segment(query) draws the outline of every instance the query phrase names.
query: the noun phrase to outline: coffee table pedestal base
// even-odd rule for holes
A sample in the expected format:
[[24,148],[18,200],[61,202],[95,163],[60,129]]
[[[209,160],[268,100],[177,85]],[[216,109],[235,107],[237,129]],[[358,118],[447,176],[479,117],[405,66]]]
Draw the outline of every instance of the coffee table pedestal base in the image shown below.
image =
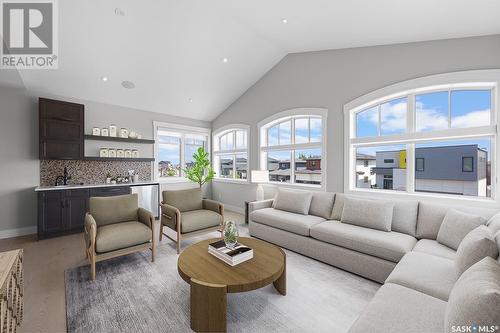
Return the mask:
[[190,286],[191,324],[191,329],[197,332],[226,332],[226,328],[227,290],[226,285],[208,284],[191,278]]

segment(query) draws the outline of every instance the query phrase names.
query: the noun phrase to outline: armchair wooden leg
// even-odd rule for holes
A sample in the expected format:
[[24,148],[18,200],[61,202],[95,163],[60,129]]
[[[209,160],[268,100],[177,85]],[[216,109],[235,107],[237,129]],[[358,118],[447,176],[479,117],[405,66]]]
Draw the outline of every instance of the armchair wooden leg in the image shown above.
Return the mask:
[[[156,249],[156,242],[154,234],[155,230],[154,229],[154,221],[155,220],[151,221],[152,229],[151,250],[151,261],[153,262],[155,261]],[[161,233],[161,228],[160,231]]]
[[160,243],[162,241],[163,233],[163,226],[160,220],[159,229],[159,239]]
[[96,277],[96,264],[95,257],[91,255],[90,262],[91,260],[91,279],[94,281]]
[[178,232],[177,235],[177,240],[176,244],[177,254],[180,254],[180,250],[181,238]]

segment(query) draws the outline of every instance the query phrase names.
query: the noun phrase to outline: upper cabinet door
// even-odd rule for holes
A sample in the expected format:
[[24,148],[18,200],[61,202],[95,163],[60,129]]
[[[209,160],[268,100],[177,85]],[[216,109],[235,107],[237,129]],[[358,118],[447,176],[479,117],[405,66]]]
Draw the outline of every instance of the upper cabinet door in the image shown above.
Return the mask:
[[84,105],[80,104],[41,98],[39,100],[39,123],[40,159],[75,159],[79,160],[83,159],[84,153]]

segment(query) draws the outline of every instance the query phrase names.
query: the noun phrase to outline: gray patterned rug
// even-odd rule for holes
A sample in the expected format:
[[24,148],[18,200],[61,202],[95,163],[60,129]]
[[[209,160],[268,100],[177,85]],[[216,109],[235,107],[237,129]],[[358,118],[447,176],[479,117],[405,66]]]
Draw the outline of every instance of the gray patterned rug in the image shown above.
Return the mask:
[[[158,248],[156,263],[151,263],[148,252],[134,254],[102,262],[97,264],[97,279],[93,283],[89,279],[89,266],[78,267],[65,272],[67,323],[68,332],[190,332],[189,301],[189,286],[179,276],[177,270],[177,256],[172,245],[164,240]],[[346,332],[350,326],[374,295],[380,285],[352,274],[295,253],[287,251],[287,296],[281,296],[271,285],[255,291],[237,294],[228,294],[227,328],[229,332]]]

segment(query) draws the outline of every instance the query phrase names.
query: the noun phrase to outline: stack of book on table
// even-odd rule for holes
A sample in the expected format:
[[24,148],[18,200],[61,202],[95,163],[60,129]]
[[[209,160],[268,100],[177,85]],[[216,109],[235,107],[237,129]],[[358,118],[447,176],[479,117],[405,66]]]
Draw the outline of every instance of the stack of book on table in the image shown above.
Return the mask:
[[233,249],[230,249],[226,247],[224,240],[221,240],[216,242],[209,244],[208,248],[208,252],[219,259],[231,266],[234,266],[253,258],[253,250],[243,244],[237,243]]

